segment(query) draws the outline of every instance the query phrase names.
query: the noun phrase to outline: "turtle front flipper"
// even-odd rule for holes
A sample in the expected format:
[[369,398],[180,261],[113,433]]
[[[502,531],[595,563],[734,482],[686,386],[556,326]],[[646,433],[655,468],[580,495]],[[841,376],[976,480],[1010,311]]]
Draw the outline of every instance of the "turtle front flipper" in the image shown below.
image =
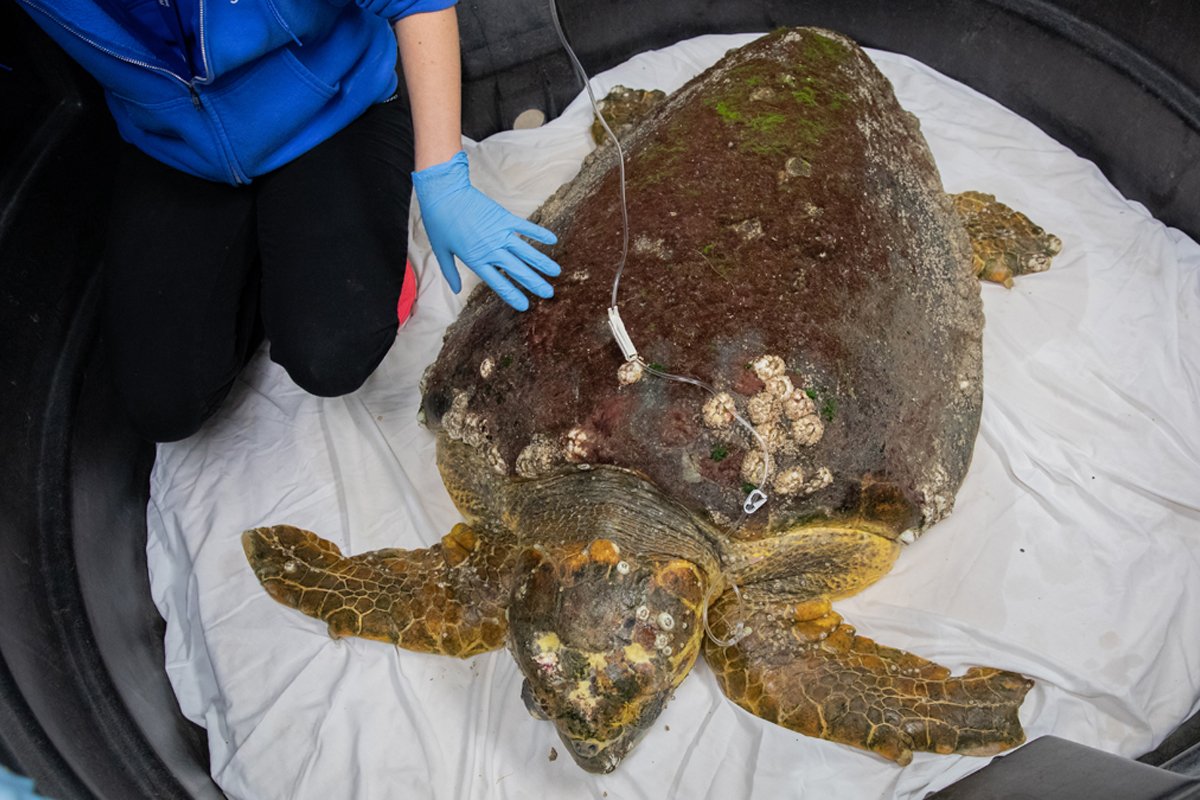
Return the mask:
[[728,592],[708,610],[712,636],[705,645],[706,657],[727,696],[749,712],[800,733],[865,749],[906,766],[915,750],[945,754],[992,755],[1025,741],[1017,711],[1033,682],[1016,673],[989,668],[973,668],[954,678],[946,668],[901,650],[885,647],[857,634],[823,599],[797,604],[747,602]]
[[505,611],[514,549],[502,538],[483,535],[460,523],[437,544],[422,550],[385,549],[346,558],[335,545],[310,532],[284,525],[248,530],[243,535],[243,546],[253,571],[269,594],[278,601],[328,623],[331,637],[356,636],[388,642],[409,650],[465,657],[502,647],[507,629]]

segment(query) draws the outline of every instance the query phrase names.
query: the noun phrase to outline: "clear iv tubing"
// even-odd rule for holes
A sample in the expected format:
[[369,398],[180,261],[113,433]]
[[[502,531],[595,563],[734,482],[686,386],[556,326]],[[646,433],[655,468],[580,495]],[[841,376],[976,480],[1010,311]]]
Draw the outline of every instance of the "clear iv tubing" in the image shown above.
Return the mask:
[[629,225],[626,198],[626,184],[624,164],[624,152],[618,139],[601,113],[585,70],[570,46],[560,23],[555,0],[548,0],[551,18],[557,35],[579,78],[583,83],[594,112],[597,118],[616,149],[619,175],[619,189],[621,205],[623,238],[621,257],[616,272],[612,288],[610,306],[616,308],[620,280],[627,261],[629,237]]
[[[629,224],[626,197],[626,183],[623,148],[601,112],[585,70],[570,46],[560,23],[555,0],[548,0],[550,16],[557,35],[587,93],[594,113],[616,150],[619,179],[619,191],[622,220],[622,250],[612,287],[609,317],[614,336],[628,360],[635,361],[647,372],[662,378],[697,386],[715,397],[718,393],[713,387],[696,378],[669,373],[653,367],[637,354],[617,312],[619,284],[627,261],[629,238]],[[742,514],[735,528],[740,527],[748,515],[758,510],[767,500],[765,490],[770,470],[769,450],[765,441],[748,420],[734,409],[733,416],[750,434],[760,447],[762,454],[762,476],[758,487],[748,497],[743,506]]]

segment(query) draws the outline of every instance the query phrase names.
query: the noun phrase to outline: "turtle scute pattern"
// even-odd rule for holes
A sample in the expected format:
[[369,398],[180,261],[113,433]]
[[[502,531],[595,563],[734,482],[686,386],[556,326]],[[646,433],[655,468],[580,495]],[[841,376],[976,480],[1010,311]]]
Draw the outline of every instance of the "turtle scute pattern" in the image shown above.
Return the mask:
[[[1033,682],[1017,673],[991,668],[972,668],[960,676],[952,676],[946,668],[912,654],[861,637],[822,599],[794,606],[742,604],[727,596],[710,609],[709,617],[715,636],[706,643],[705,656],[727,697],[755,715],[806,735],[861,747],[901,765],[910,764],[914,750],[943,754],[992,755],[1022,743],[1025,738],[1017,711]],[[735,644],[724,646],[721,639],[734,633]]]
[[384,549],[352,557],[343,556],[338,547],[312,533],[286,525],[254,529],[243,534],[243,547],[259,581],[274,599],[327,623],[332,637],[357,636],[391,643],[412,650],[465,658],[502,647],[507,630],[503,591],[511,571],[512,550],[480,537],[470,528],[460,523],[435,546],[421,550]]

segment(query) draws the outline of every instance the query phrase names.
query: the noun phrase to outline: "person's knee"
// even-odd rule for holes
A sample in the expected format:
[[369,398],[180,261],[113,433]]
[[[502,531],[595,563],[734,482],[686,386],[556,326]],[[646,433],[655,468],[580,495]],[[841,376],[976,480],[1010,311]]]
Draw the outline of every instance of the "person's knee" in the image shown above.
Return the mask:
[[166,413],[158,408],[148,413],[130,412],[130,420],[135,432],[141,437],[157,443],[166,443],[178,441],[188,438],[199,430],[205,418],[197,415],[186,415]]
[[298,386],[314,396],[335,397],[355,392],[374,371],[388,351],[395,338],[395,328],[366,335],[349,335],[313,337],[300,343],[271,342],[271,359],[283,367]]
[[137,434],[148,440],[161,443],[173,442],[187,438],[196,433],[215,410],[228,391],[228,387],[223,387],[218,397],[205,399],[194,393],[173,390],[169,387],[162,387],[161,391],[151,391],[144,388],[135,395],[124,392],[123,402],[129,422]]

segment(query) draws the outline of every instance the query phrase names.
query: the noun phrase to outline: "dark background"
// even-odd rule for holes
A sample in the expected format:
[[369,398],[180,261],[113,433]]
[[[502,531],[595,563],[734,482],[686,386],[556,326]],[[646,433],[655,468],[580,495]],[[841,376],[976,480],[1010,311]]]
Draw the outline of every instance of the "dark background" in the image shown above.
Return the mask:
[[[150,601],[145,565],[145,507],[153,448],[135,438],[116,411],[95,337],[96,281],[112,163],[113,129],[96,89],[9,0],[0,0],[0,762],[37,778],[41,791],[58,798],[220,798],[209,776],[204,732],[181,717],[163,670],[162,622]],[[1200,239],[1200,5],[1196,0],[927,0],[844,0],[647,2],[643,0],[562,0],[561,19],[589,74],[614,65],[636,52],[702,33],[765,30],[782,25],[813,24],[841,30],[868,46],[906,53],[998,100],[1096,164],[1126,196],[1144,203],[1158,218]],[[504,128],[522,111],[535,106],[554,116],[580,89],[553,32],[544,0],[462,0],[458,7],[463,37],[465,131],[477,139]],[[1159,764],[1197,741],[1195,722],[1148,759]]]

